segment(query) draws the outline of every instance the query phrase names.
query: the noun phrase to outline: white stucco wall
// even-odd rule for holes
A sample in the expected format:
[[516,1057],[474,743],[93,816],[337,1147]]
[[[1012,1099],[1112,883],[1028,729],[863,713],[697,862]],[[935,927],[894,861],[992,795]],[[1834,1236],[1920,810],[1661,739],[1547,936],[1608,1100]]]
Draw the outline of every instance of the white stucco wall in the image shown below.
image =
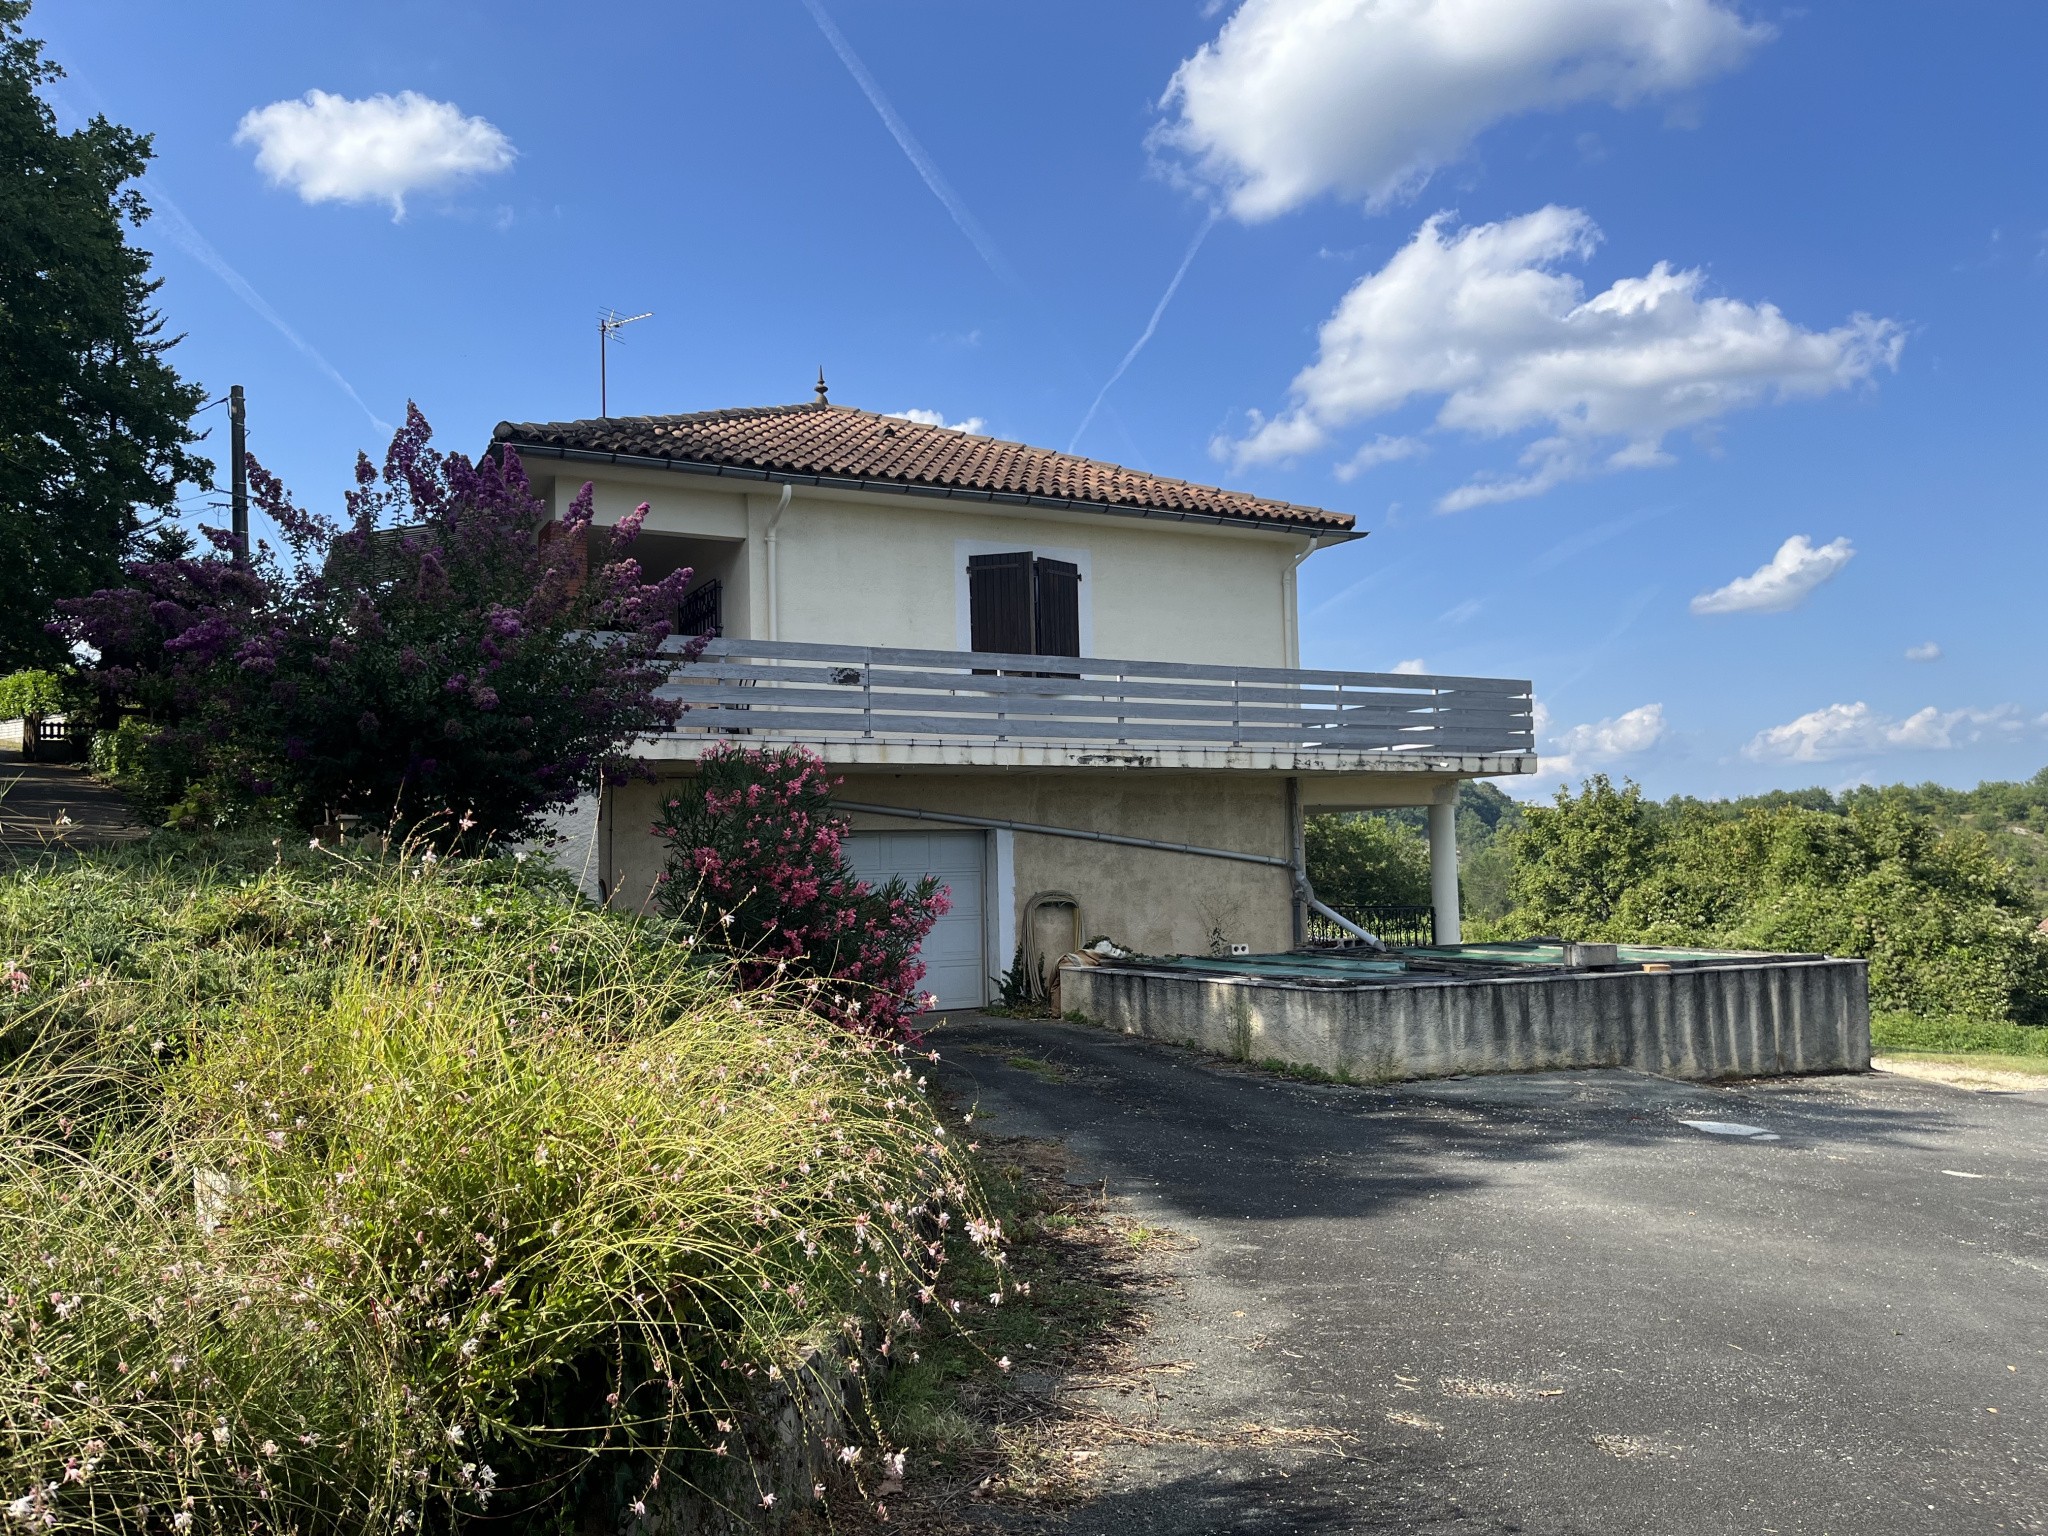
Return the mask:
[[[1307,543],[1305,535],[1079,512],[1043,512],[932,498],[821,492],[798,487],[776,529],[779,639],[956,650],[968,645],[963,623],[966,553],[1029,549],[1082,565],[1083,653],[1102,657],[1269,666],[1293,665],[1291,570]],[[643,500],[650,504],[647,531],[741,540],[725,600],[728,635],[765,639],[768,608],[767,530],[776,513],[781,488],[659,471],[535,462],[528,467],[561,515],[586,477],[595,484],[596,521],[611,525]]]

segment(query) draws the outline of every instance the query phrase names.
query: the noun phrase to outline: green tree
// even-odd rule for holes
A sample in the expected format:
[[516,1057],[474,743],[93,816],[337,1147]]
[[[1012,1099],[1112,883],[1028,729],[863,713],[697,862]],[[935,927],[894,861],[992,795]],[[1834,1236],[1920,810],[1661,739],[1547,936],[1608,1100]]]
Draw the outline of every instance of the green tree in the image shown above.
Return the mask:
[[18,719],[34,721],[63,712],[68,702],[62,679],[49,671],[33,669],[0,676],[0,721]]
[[1424,839],[1411,827],[1378,815],[1312,815],[1304,821],[1304,845],[1310,882],[1319,899],[1341,911],[1352,912],[1371,905],[1421,905],[1429,900],[1429,857]]
[[1751,817],[1727,830],[1736,852],[1728,862],[1749,887],[1739,918],[1725,926],[1718,938],[1736,947],[1817,951],[1868,958],[1874,1007],[2048,1023],[2048,944],[2036,933],[2033,895],[2012,867],[1994,855],[1981,833],[1942,829],[1898,795],[1860,801],[1839,819],[1798,811]]
[[153,519],[171,511],[179,484],[208,482],[212,466],[189,451],[202,390],[183,382],[163,357],[176,340],[163,336],[147,252],[128,244],[127,231],[150,212],[133,182],[151,158],[150,138],[98,117],[69,134],[59,132],[54,113],[37,91],[62,73],[22,31],[29,0],[0,0],[0,569],[8,589],[0,610],[0,671],[60,662],[65,644],[44,631],[56,601],[117,583],[123,561]]
[[1578,940],[1622,936],[1614,932],[1617,911],[1625,894],[1651,874],[1655,866],[1654,812],[1632,781],[1617,790],[1604,774],[1586,778],[1577,797],[1561,785],[1551,807],[1525,807],[1521,828],[1509,835],[1515,863],[1513,886],[1517,905],[1506,924],[1522,934],[1555,934]]
[[1790,796],[1758,799],[1731,819],[1725,807],[1682,804],[1665,810],[1649,869],[1622,892],[1605,930],[1608,937],[1652,943],[1835,954],[1869,959],[1871,999],[1878,1008],[2030,1021],[2048,1020],[2048,942],[2035,932],[2035,897],[2023,878],[1973,829],[1943,826],[1912,803],[1912,792],[1898,789],[1858,796],[1845,811],[1812,809]]

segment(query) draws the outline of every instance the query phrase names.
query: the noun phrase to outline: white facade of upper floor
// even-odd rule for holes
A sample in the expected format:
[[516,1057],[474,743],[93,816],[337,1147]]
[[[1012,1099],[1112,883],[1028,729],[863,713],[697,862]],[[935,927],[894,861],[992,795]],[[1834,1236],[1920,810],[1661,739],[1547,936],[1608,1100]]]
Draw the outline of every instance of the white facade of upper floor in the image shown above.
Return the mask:
[[694,585],[721,583],[721,632],[728,637],[966,652],[973,650],[967,568],[971,556],[1024,551],[1079,567],[1080,655],[1226,666],[1298,667],[1297,572],[1305,556],[1355,536],[1286,528],[1014,506],[970,499],[742,481],[630,465],[562,463],[531,457],[524,463],[535,490],[560,519],[585,483],[592,483],[595,526],[610,528],[644,501],[650,509],[633,552],[650,580],[685,564],[695,571]]

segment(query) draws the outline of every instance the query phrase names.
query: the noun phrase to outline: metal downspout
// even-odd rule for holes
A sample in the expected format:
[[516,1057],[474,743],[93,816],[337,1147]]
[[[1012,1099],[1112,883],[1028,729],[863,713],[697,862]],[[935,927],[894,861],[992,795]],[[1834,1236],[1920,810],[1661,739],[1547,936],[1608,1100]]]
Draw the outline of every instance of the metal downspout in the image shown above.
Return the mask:
[[1295,866],[1288,860],[1265,855],[1203,847],[1116,834],[987,817],[856,802],[835,798],[831,803],[837,809],[867,814],[1059,837],[1231,860],[1293,870]]

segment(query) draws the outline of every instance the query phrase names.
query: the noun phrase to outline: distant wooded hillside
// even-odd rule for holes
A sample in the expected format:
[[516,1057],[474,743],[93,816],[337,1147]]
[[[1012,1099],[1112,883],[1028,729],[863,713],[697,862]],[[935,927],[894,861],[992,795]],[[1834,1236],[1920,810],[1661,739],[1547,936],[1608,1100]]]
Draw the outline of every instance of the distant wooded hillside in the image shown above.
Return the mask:
[[[1712,801],[1680,796],[1659,803],[1597,774],[1545,805],[1522,805],[1486,782],[1462,785],[1457,818],[1465,915],[1473,938],[1536,935],[1829,952],[1870,958],[1875,1005],[1925,1015],[2048,1023],[2048,940],[2037,929],[2048,909],[2048,768],[2025,782],[1990,782],[1965,791],[1936,785],[1865,787],[1839,794],[1819,788]],[[1422,810],[1313,818],[1308,839],[1311,878],[1321,898],[1339,907],[1427,901],[1428,867]]]

